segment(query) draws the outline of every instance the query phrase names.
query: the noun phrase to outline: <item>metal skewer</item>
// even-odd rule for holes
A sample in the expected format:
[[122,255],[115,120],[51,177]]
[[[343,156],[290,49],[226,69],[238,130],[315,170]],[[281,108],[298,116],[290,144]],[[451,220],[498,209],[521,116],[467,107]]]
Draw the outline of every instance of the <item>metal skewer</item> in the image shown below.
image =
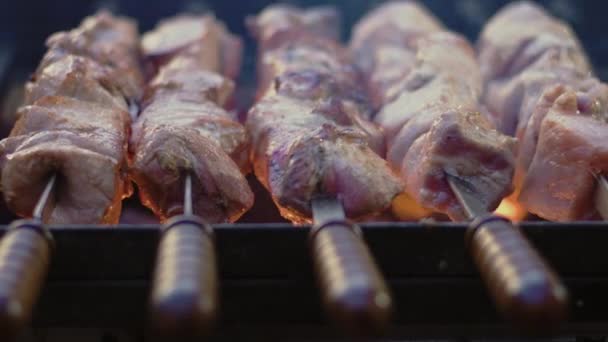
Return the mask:
[[327,197],[320,197],[312,200],[312,206],[314,225],[310,233],[310,240],[313,262],[326,310],[334,320],[343,326],[348,332],[359,335],[374,333],[386,326],[389,320],[392,307],[392,300],[384,279],[362,237],[360,228],[346,219],[343,208],[338,199]]
[[455,176],[447,174],[447,178],[452,190],[465,210],[466,214],[472,221],[467,232],[466,245],[496,305],[501,313],[524,329],[531,331],[542,331],[553,328],[566,318],[568,309],[568,295],[565,287],[553,271],[515,225],[506,219],[487,212],[477,195],[477,191],[467,182]]
[[155,327],[162,334],[173,338],[184,337],[198,337],[208,333],[216,319],[218,309],[218,280],[214,241],[212,227],[199,217],[193,214],[192,185],[192,177],[189,173],[185,176],[184,185],[184,192],[183,215],[175,216],[168,220],[162,227],[162,236],[159,244],[154,274],[151,298],[151,312]]
[[12,222],[8,231],[0,242],[0,340],[5,341],[14,339],[28,323],[31,317],[34,306],[38,298],[48,271],[51,257],[51,253],[54,243],[50,233],[43,223],[43,217],[49,206],[56,182],[56,175],[53,174],[46,185],[35,206],[31,219],[23,219]]
[[599,176],[597,180],[597,187],[595,199],[595,206],[602,219],[608,220],[608,181],[605,176]]

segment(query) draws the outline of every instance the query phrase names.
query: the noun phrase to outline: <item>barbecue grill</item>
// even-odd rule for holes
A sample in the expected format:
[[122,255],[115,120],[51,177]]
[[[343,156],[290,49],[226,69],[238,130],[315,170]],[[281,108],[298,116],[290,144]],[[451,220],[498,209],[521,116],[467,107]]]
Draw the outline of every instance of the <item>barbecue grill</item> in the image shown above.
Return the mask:
[[[138,204],[136,195],[128,200],[121,224],[115,227],[74,225],[49,227],[56,243],[49,277],[35,311],[33,323],[23,340],[45,340],[138,341],[150,338],[147,304],[160,233],[159,224]],[[295,228],[282,219],[253,176],[248,180],[257,191],[255,208],[235,224],[214,225],[220,283],[220,319],[213,339],[229,341],[256,338],[268,340],[296,339],[305,340],[346,339],[329,324],[323,312],[320,294],[315,285],[308,243],[310,226]],[[363,235],[387,281],[394,299],[394,316],[385,339],[410,339],[453,338],[474,339],[506,337],[522,341],[522,332],[503,322],[496,311],[463,244],[467,225],[437,221],[426,221],[418,223],[361,223]],[[269,1],[236,2],[152,1],[145,6],[135,1],[113,2],[74,2],[61,3],[4,3],[2,13],[14,13],[3,20],[0,40],[0,89],[3,100],[2,120],[6,119],[12,104],[18,102],[18,89],[37,64],[44,50],[42,42],[50,32],[75,27],[83,17],[103,6],[138,19],[141,31],[148,30],[160,19],[184,11],[213,10],[237,35],[247,37],[243,23],[246,15],[259,12]],[[601,222],[549,223],[530,217],[519,226],[533,244],[560,275],[570,292],[571,307],[569,320],[555,330],[550,338],[576,340],[608,338],[608,274],[608,226]],[[603,4],[599,2],[545,1],[544,5],[573,24],[602,79],[608,81],[608,45],[601,36]],[[487,18],[503,5],[505,1],[462,1],[452,2],[426,1],[428,7],[450,27],[474,39]],[[254,43],[248,38],[243,72],[237,89],[240,108],[248,108],[254,91]],[[345,30],[377,1],[333,1],[343,12]],[[3,207],[1,224],[9,224],[14,217]],[[304,6],[325,3],[320,1],[289,1]]]

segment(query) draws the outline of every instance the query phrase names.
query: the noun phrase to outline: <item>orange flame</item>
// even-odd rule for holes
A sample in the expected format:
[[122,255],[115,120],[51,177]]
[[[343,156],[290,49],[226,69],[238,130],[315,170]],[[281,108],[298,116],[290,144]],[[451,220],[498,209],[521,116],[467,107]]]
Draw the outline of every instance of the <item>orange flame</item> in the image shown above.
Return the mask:
[[527,215],[526,209],[518,202],[511,198],[505,198],[501,203],[494,213],[501,216],[505,217],[515,222],[523,221]]

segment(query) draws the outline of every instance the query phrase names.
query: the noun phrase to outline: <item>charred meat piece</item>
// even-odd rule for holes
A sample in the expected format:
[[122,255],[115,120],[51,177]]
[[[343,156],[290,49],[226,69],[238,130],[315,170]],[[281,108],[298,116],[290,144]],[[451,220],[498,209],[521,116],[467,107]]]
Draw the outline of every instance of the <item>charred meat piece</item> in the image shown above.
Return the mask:
[[138,99],[142,91],[140,87],[141,76],[137,62],[137,48],[138,38],[135,26],[127,19],[113,17],[106,11],[84,19],[80,27],[71,31],[54,34],[46,41],[49,49],[26,88],[26,106],[19,108],[17,121],[9,137],[0,143],[1,185],[7,205],[20,216],[30,216],[41,192],[52,174],[57,174],[57,184],[54,191],[54,207],[49,219],[50,223],[99,223],[114,224],[118,222],[122,199],[130,195],[132,191],[127,172],[127,149],[131,122],[127,103]]
[[[311,202],[316,195],[331,195],[341,198],[348,217],[358,218],[374,215],[386,209],[403,187],[380,155],[384,149],[381,133],[370,121],[371,109],[360,83],[360,74],[353,64],[347,51],[334,40],[338,22],[321,20],[330,14],[335,15],[335,11],[327,9],[302,10],[283,6],[270,6],[257,17],[249,19],[249,25],[259,44],[259,100],[250,111],[247,124],[252,137],[254,170],[259,180],[269,191],[284,217],[294,222],[311,222]],[[323,25],[309,25],[319,19]]]
[[511,192],[511,181],[514,168],[513,139],[499,133],[480,102],[482,79],[473,49],[465,39],[444,29],[428,11],[413,1],[398,1],[381,6],[363,18],[354,28],[351,46],[360,66],[365,72],[369,92],[379,110],[374,121],[383,128],[387,146],[387,159],[393,169],[399,172],[404,182],[406,193],[423,207],[447,214],[456,221],[465,218],[463,209],[447,183],[446,175],[450,174],[470,183],[489,211],[495,209],[501,200]]
[[[502,130],[518,138],[517,158],[514,182],[516,190],[514,194],[530,212],[551,220],[562,221],[591,218],[595,212],[591,200],[594,189],[593,175],[606,170],[589,166],[601,164],[601,151],[589,152],[594,149],[592,141],[576,137],[583,133],[582,127],[589,126],[595,121],[597,127],[589,132],[590,136],[606,125],[605,117],[608,112],[608,87],[593,77],[587,58],[576,36],[568,25],[549,15],[541,8],[529,2],[519,2],[506,7],[490,20],[482,33],[479,44],[479,56],[482,67],[485,84],[484,100],[497,118]],[[575,178],[574,172],[581,172]]]
[[[147,59],[152,63],[157,73],[149,82],[144,96],[142,113],[134,124],[130,147],[131,154],[130,167],[131,177],[138,186],[142,203],[153,210],[162,221],[182,211],[184,177],[189,172],[193,177],[193,211],[210,222],[234,222],[253,205],[253,195],[243,174],[249,170],[249,146],[247,131],[225,107],[234,90],[234,83],[224,75],[236,76],[234,70],[238,70],[238,65],[226,65],[240,60],[240,50],[229,49],[223,45],[226,40],[233,40],[232,45],[240,46],[240,42],[226,32],[222,24],[209,15],[199,17],[181,16],[161,22],[157,29],[145,35],[141,43]],[[225,53],[237,53],[226,60]]]

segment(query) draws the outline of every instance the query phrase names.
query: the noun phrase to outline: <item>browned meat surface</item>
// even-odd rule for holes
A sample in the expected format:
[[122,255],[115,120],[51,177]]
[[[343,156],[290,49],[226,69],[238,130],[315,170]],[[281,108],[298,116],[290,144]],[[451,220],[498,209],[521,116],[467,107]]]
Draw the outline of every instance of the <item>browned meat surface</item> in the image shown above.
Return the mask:
[[116,223],[120,212],[122,198],[130,195],[131,190],[126,178],[126,144],[129,127],[129,117],[126,111],[111,107],[104,107],[91,103],[65,97],[55,97],[49,96],[40,99],[30,106],[22,107],[19,112],[19,119],[9,137],[0,143],[0,150],[3,156],[2,187],[6,201],[11,209],[21,216],[30,216],[37,200],[49,177],[54,172],[59,175],[55,206],[49,221],[55,223]]
[[[254,171],[259,180],[269,191],[284,217],[294,222],[309,222],[311,217],[311,200],[317,195],[331,195],[341,198],[348,217],[357,218],[373,215],[386,209],[402,187],[398,179],[379,155],[384,149],[381,132],[367,120],[372,112],[360,84],[360,76],[345,49],[337,44],[334,38],[338,23],[337,19],[325,22],[322,18],[338,16],[334,11],[327,9],[302,10],[283,6],[270,6],[257,17],[249,19],[249,25],[259,42],[259,100],[249,113],[247,125],[252,137]],[[322,25],[309,27],[309,23],[316,22],[318,17]]]
[[40,70],[31,81],[26,84],[24,104],[32,104],[41,97],[48,96],[65,96],[99,104],[108,107],[115,107],[128,110],[128,105],[120,89],[116,89],[113,83],[111,67],[104,66],[86,57],[71,55],[67,55],[49,64]]
[[[576,36],[568,25],[549,15],[541,8],[529,2],[519,2],[507,6],[488,22],[480,38],[479,53],[485,84],[484,100],[499,122],[503,131],[518,137],[517,159],[515,178],[515,195],[530,212],[550,220],[565,221],[590,218],[595,214],[592,198],[596,175],[607,170],[601,168],[603,156],[601,150],[594,147],[598,142],[591,141],[594,133],[606,129],[605,117],[608,111],[608,87],[592,76],[587,58]],[[589,132],[588,139],[581,133],[594,122],[597,127]]]
[[[101,13],[84,20],[80,27],[74,30],[53,35],[49,40],[49,50],[38,69],[26,87],[26,105],[18,110],[18,119],[8,138],[0,142],[0,165],[2,169],[1,184],[5,199],[10,209],[22,216],[30,216],[41,192],[52,174],[57,174],[57,184],[54,191],[54,206],[49,219],[50,223],[118,223],[122,199],[130,195],[132,191],[127,175],[127,146],[130,129],[130,118],[125,99],[131,101],[139,97],[142,89],[136,89],[137,82],[127,79],[134,74],[140,80],[138,65],[133,64],[130,71],[120,69],[120,65],[130,58],[135,64],[137,57],[137,33],[133,25],[127,20],[113,17],[107,13]],[[116,77],[125,71],[125,78]]]
[[[228,69],[234,70],[235,66],[227,66],[221,42],[225,39],[235,39],[210,15],[198,17],[178,17],[161,22],[157,29],[145,35],[142,41],[146,59],[153,61],[158,72],[148,85],[144,97],[142,113],[134,124],[130,148],[131,154],[131,177],[138,186],[142,203],[151,209],[163,220],[181,211],[183,202],[184,176],[189,172],[193,177],[193,211],[210,222],[235,221],[253,205],[253,195],[243,174],[249,170],[247,131],[225,107],[234,90],[234,82],[224,76]],[[238,56],[229,58],[228,62],[240,60],[240,51],[234,51]]]
[[89,58],[109,68],[112,82],[124,95],[129,101],[136,102],[141,97],[143,89],[143,78],[141,74],[139,63],[139,36],[136,24],[128,18],[116,17],[105,11],[101,11],[95,15],[85,18],[79,27],[71,31],[55,33],[49,37],[46,43],[48,51],[43,58],[36,74],[40,74],[41,70],[70,54]]
[[269,50],[279,46],[292,39],[296,39],[300,36],[307,36],[312,35],[326,38],[333,41],[337,41],[340,37],[340,16],[336,9],[330,6],[321,6],[304,9],[286,4],[278,4],[270,7],[260,13],[256,16],[248,17],[246,23],[252,35],[254,35],[261,50]]
[[510,193],[514,164],[513,150],[514,140],[498,132],[480,104],[482,85],[481,75],[472,47],[464,38],[445,30],[428,11],[414,1],[397,1],[381,6],[364,17],[354,28],[351,47],[361,68],[365,71],[368,89],[379,111],[374,120],[384,129],[387,148],[387,159],[394,170],[398,171],[405,184],[406,193],[423,207],[447,214],[456,221],[465,218],[463,209],[447,183],[446,175],[450,174],[469,182],[489,211],[495,209],[503,198]]
[[190,15],[183,15],[161,21],[155,29],[144,36],[141,43],[141,47],[148,64],[148,72],[153,75],[158,72],[159,68],[177,56],[190,57],[199,64],[199,68],[217,72],[231,79],[235,78],[239,75],[242,53],[242,43],[240,39],[229,32],[221,22],[215,19],[213,15],[194,16]]
[[558,221],[570,221],[592,219],[596,214],[593,203],[596,184],[596,174],[608,172],[608,147],[605,142],[608,132],[606,102],[589,107],[587,95],[564,89],[560,96],[555,100],[541,124],[538,145],[528,170],[519,199],[534,213],[546,219]]

